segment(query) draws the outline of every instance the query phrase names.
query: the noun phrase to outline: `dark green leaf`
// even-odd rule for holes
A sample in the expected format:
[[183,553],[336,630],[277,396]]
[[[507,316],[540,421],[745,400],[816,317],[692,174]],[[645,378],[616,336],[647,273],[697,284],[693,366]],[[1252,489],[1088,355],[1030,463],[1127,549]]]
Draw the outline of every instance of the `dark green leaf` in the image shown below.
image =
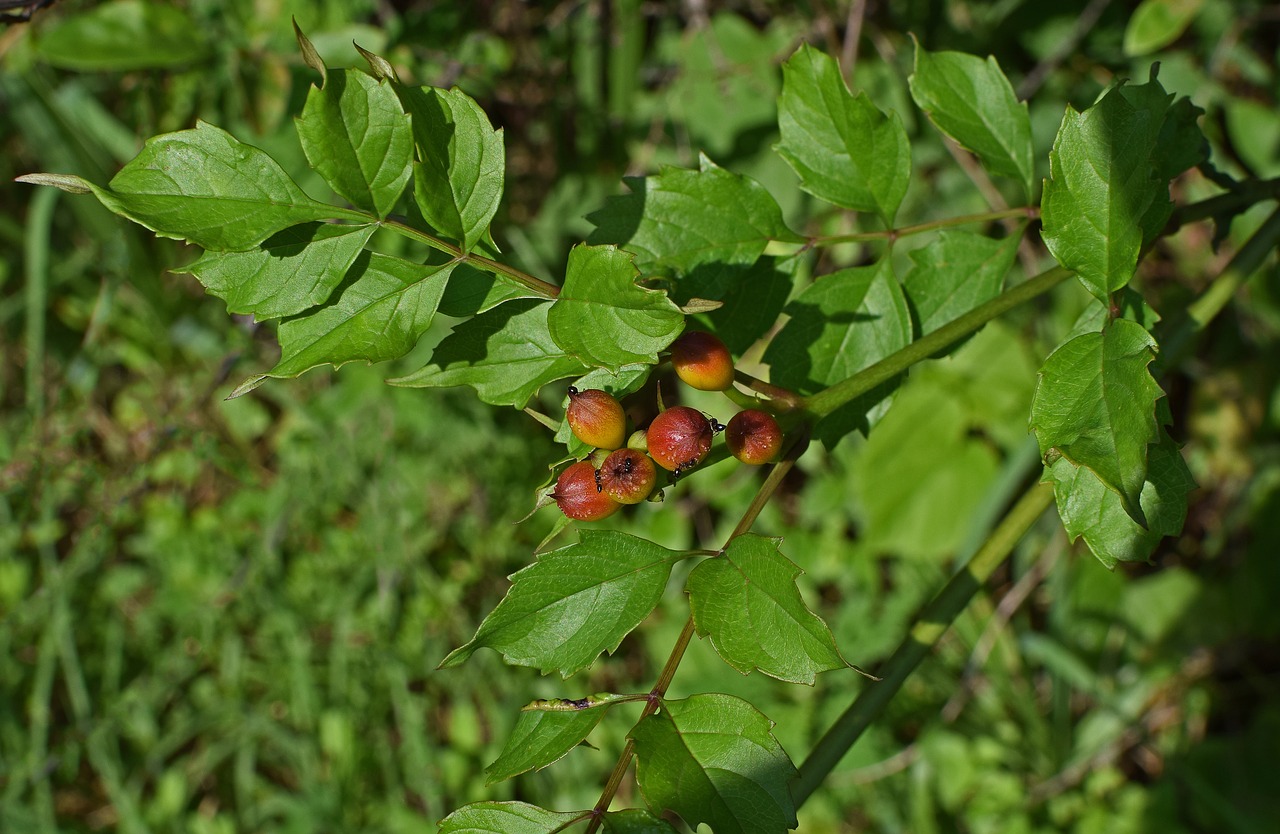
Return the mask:
[[466,263],[461,263],[453,272],[439,307],[440,313],[457,318],[467,318],[486,311],[506,301],[518,298],[535,298],[531,291],[521,285],[490,272],[478,269]]
[[1169,108],[1154,149],[1154,163],[1156,167],[1156,175],[1159,179],[1170,180],[1185,171],[1202,164],[1208,157],[1209,148],[1207,139],[1197,123],[1200,116],[1205,112],[1185,97],[1177,99]]
[[530,770],[543,768],[557,761],[583,741],[605,715],[605,709],[588,709],[579,711],[528,711],[522,712],[499,757],[485,769],[488,784],[501,781]]
[[1059,454],[1077,466],[1086,467],[1119,496],[1128,514],[1143,524],[1139,500],[1147,475],[1147,447],[1158,438],[1155,403],[1163,393],[1147,369],[1155,354],[1155,341],[1139,324],[1116,318],[1101,332],[1076,336],[1057,348],[1043,366],[1032,407],[1031,424],[1048,464]]
[[713,263],[700,266],[675,284],[671,295],[682,306],[694,298],[713,299],[722,302],[721,307],[699,316],[708,323],[707,329],[715,333],[735,355],[742,355],[775,324],[789,296],[800,259],[793,258],[782,260],[766,254],[751,265],[733,265]]
[[555,834],[576,820],[580,820],[589,816],[589,812],[554,812],[522,802],[479,802],[464,806],[450,814],[439,823],[437,834]]
[[939,129],[976,155],[991,172],[1015,178],[1021,184],[1028,199],[1034,194],[1034,164],[1030,122],[1025,102],[1019,102],[1010,83],[992,55],[985,60],[976,56],[957,52],[928,52],[916,43],[914,71],[909,80],[911,93],[916,103]]
[[606,834],[678,834],[677,830],[669,823],[642,809],[629,809],[605,814],[603,827]]
[[637,781],[651,809],[676,812],[693,828],[703,822],[718,834],[779,834],[797,825],[788,783],[797,775],[794,767],[770,731],[774,723],[745,701],[724,694],[702,694],[680,701],[664,701],[661,711],[642,720],[630,734],[636,743]]
[[391,380],[391,384],[407,387],[447,387],[465,385],[473,387],[484,402],[521,408],[540,387],[550,381],[581,375],[589,369],[578,360],[569,356],[553,342],[548,329],[547,315],[551,306],[549,302],[531,299],[518,299],[505,302],[459,325],[436,348],[429,363],[418,371],[399,379]]
[[548,315],[548,323],[552,337],[566,352],[586,364],[618,371],[623,365],[639,363],[657,364],[659,351],[667,347],[684,328],[684,315],[664,291],[648,290],[636,285],[637,271],[630,253],[611,246],[578,245],[570,252],[565,282]]
[[391,86],[357,70],[346,69],[327,72],[323,87],[311,87],[301,115],[297,120],[298,135],[309,163],[337,193],[359,208],[384,218],[390,213],[408,181],[413,153],[413,135],[410,122]]
[[375,229],[373,225],[345,226],[312,222],[288,228],[273,235],[257,247],[243,252],[207,252],[195,262],[179,271],[193,274],[210,293],[225,300],[230,314],[253,314],[258,321],[297,314],[326,300],[341,281]]
[[195,24],[186,10],[178,6],[141,0],[115,0],[79,10],[76,14],[53,18],[57,24],[41,32],[40,38],[34,39],[37,55],[55,67],[81,71],[124,71],[178,66],[202,61],[209,56],[209,44],[200,27]]
[[799,242],[803,240],[784,226],[781,211],[773,197],[757,182],[724,170],[703,155],[698,171],[666,167],[656,176],[626,179],[631,194],[610,198],[603,208],[587,216],[597,227],[587,240],[592,244],[616,244],[636,254],[638,267],[645,272],[666,271],[684,274],[703,264],[719,261],[731,264],[753,264],[770,240]]
[[473,639],[444,658],[441,669],[460,664],[479,648],[488,647],[500,652],[509,664],[538,667],[544,675],[556,670],[565,678],[590,665],[602,651],[611,651],[656,607],[673,565],[685,555],[624,533],[581,530],[580,543],[539,555],[537,562],[512,575],[513,586],[495,610],[483,621]]
[[846,208],[876,213],[890,226],[909,183],[911,162],[909,142],[897,114],[884,115],[865,94],[851,96],[835,60],[806,44],[783,65],[784,81],[778,116],[781,140],[775,148],[801,178],[803,189],[818,197]]
[[847,666],[827,625],[805,605],[795,581],[802,571],[777,550],[781,541],[750,534],[737,537],[720,557],[708,559],[696,567],[685,584],[698,634],[709,636],[715,649],[727,663],[744,675],[756,669],[781,680],[812,685],[818,672]]
[[915,265],[904,281],[904,288],[918,319],[922,336],[932,331],[996,296],[1015,257],[1019,238],[1012,236],[997,240],[968,232],[949,230],[943,232],[925,247],[908,253]]

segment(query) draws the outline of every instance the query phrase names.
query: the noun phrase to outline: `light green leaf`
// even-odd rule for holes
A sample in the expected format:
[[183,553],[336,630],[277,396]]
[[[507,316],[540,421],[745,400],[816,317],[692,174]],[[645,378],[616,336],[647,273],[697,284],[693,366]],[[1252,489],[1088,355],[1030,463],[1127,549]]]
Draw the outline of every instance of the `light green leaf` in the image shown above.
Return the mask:
[[665,166],[658,176],[625,179],[632,193],[610,198],[603,208],[587,216],[597,227],[587,240],[592,244],[615,244],[637,255],[636,265],[643,271],[686,274],[700,265],[716,262],[735,264],[753,264],[770,240],[800,242],[804,240],[786,228],[776,201],[759,183],[716,166],[711,160],[702,155],[698,172]]
[[1102,332],[1080,335],[1059,346],[1044,362],[1032,407],[1031,424],[1048,465],[1060,454],[1077,466],[1087,467],[1108,487],[1118,494],[1128,514],[1140,524],[1145,524],[1139,502],[1147,474],[1147,447],[1159,437],[1155,409],[1162,392],[1147,368],[1155,356],[1156,343],[1143,327],[1130,321],[1115,318]]
[[505,302],[460,324],[436,348],[429,363],[418,371],[390,382],[403,387],[447,387],[466,385],[474,387],[483,402],[522,408],[541,386],[554,380],[581,375],[588,370],[580,361],[566,354],[551,338],[546,320],[551,303],[532,299],[518,299]]
[[571,250],[564,284],[548,315],[548,323],[552,337],[566,352],[586,364],[618,371],[623,365],[636,363],[657,364],[659,351],[667,347],[684,328],[684,315],[664,291],[648,290],[635,284],[638,274],[631,254],[611,246],[578,245]]
[[409,117],[402,108],[392,86],[356,69],[328,71],[322,87],[311,86],[301,115],[296,121],[299,138],[305,155],[311,165],[337,193],[358,207],[383,219],[391,212],[408,181],[413,153],[413,135]]
[[985,60],[976,56],[957,52],[928,52],[916,42],[914,71],[909,80],[911,94],[916,103],[940,130],[977,155],[986,167],[994,173],[1015,178],[1021,184],[1028,199],[1034,194],[1034,157],[1029,117],[1025,102],[1019,102],[1011,84],[992,55]]
[[1138,56],[1154,52],[1176,41],[1199,13],[1204,0],[1143,0],[1130,17],[1124,33],[1124,53],[1129,56]]
[[362,360],[369,364],[398,358],[409,352],[429,327],[454,264],[426,266],[366,251],[360,254],[348,271],[337,298],[325,306],[285,321],[280,326],[278,336],[282,350],[282,358],[267,374],[250,378],[230,395],[239,396],[255,388],[268,378],[295,377],[314,367],[329,363],[337,369],[347,362]]
[[664,701],[661,711],[642,720],[630,733],[636,744],[637,779],[646,802],[656,811],[675,811],[693,828],[704,823],[719,834],[779,834],[798,825],[788,785],[797,771],[770,731],[774,723],[745,701],[725,694],[702,694],[680,701]]
[[414,165],[414,197],[426,221],[443,234],[459,242],[465,251],[470,251],[485,237],[503,194],[505,165],[503,135],[501,130],[494,130],[485,112],[475,101],[460,90],[395,85],[405,109],[412,115],[418,161]]
[[462,807],[440,821],[436,834],[555,834],[577,820],[586,819],[590,812],[554,812],[522,802],[491,802],[473,803]]
[[606,709],[586,709],[578,711],[526,711],[521,713],[499,757],[485,769],[486,783],[491,784],[531,770],[544,768],[557,761],[582,742],[606,714]]
[[851,96],[836,61],[806,43],[783,66],[784,81],[778,116],[781,140],[775,148],[801,178],[803,190],[845,208],[874,212],[890,227],[909,183],[911,162],[909,141],[897,115],[880,112],[865,94]]
[[580,543],[539,555],[537,562],[512,575],[513,587],[490,615],[483,622],[470,642],[450,653],[440,665],[442,669],[462,663],[479,648],[488,647],[500,652],[508,664],[538,667],[544,675],[556,670],[565,678],[590,665],[602,651],[614,651],[624,637],[654,610],[674,564],[686,555],[633,536],[617,532],[581,530]]
[[243,252],[208,252],[189,266],[176,270],[194,275],[210,293],[224,299],[230,314],[253,314],[258,321],[296,314],[325,301],[340,282],[375,229],[372,225],[344,226],[311,222],[288,228],[273,235],[257,247]]
[[715,649],[728,664],[745,675],[756,669],[781,680],[812,685],[818,672],[847,666],[827,625],[805,605],[795,581],[802,571],[778,551],[781,540],[747,534],[736,538],[721,556],[700,563],[689,576],[686,587],[698,635],[710,638]]
[[38,38],[33,39],[38,56],[55,67],[86,72],[135,70],[182,66],[201,62],[209,56],[209,44],[204,32],[184,8],[167,4],[137,0],[114,0],[78,10],[75,15],[55,16],[46,22],[56,24],[42,30]]
[[998,240],[967,232],[946,230],[924,247],[910,252],[914,267],[904,280],[904,289],[913,306],[919,322],[921,335],[927,334],[994,297],[999,293],[1017,252],[1018,236],[1011,236]]

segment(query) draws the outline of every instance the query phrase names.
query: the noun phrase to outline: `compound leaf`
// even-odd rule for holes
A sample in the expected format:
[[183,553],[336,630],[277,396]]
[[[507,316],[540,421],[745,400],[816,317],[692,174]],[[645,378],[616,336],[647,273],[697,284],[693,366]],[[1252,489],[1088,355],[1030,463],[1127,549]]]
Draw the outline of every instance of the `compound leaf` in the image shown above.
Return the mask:
[[509,664],[538,667],[544,675],[554,670],[566,678],[591,664],[602,651],[612,651],[656,606],[673,566],[684,554],[620,532],[581,530],[580,543],[539,555],[537,562],[512,575],[513,586],[492,613],[485,618],[472,640],[446,656],[440,668],[458,665],[483,646],[495,649]]
[[637,780],[645,799],[654,811],[675,811],[693,828],[704,822],[718,834],[778,834],[798,825],[788,785],[797,771],[770,731],[774,723],[747,702],[725,694],[702,694],[680,701],[664,701],[661,711],[645,718],[630,733],[636,744]]
[[439,822],[437,834],[533,834],[555,834],[574,822],[589,816],[589,812],[554,812],[523,802],[500,802],[490,801],[469,804],[455,811]]
[[617,371],[625,364],[657,364],[659,351],[668,346],[684,327],[684,315],[663,291],[645,289],[634,283],[638,274],[631,254],[611,246],[577,245],[570,252],[564,286],[548,314],[548,323],[552,337],[561,348],[585,364]]
[[686,587],[698,635],[709,636],[717,652],[732,667],[746,675],[754,668],[781,680],[812,685],[818,672],[847,666],[827,625],[805,605],[795,581],[803,571],[778,551],[780,540],[748,534],[734,539],[722,556],[701,562],[689,576]]

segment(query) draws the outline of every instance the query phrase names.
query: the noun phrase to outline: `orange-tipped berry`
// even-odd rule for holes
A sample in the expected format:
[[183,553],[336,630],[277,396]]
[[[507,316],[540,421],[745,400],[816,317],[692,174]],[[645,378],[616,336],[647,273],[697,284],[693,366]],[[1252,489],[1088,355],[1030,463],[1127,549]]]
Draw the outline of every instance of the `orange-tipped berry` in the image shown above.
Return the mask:
[[686,331],[670,345],[672,364],[679,378],[694,389],[713,391],[722,391],[731,387],[734,379],[734,364],[729,350],[719,338],[709,333],[698,331]]
[[597,480],[597,471],[590,461],[583,460],[570,465],[558,477],[555,488],[551,495],[565,516],[571,519],[581,521],[596,521],[606,518],[616,512],[622,505],[603,493]]
[[622,504],[637,504],[647,499],[652,492],[656,483],[656,469],[652,460],[645,454],[633,449],[625,448],[612,452],[601,467],[599,474],[603,494]]
[[626,418],[622,406],[615,398],[603,390],[591,389],[581,391],[571,386],[568,390],[570,401],[566,413],[566,418],[572,431],[577,438],[588,445],[609,450],[618,449],[624,445],[626,438]]
[[663,468],[678,474],[695,466],[703,460],[710,450],[716,429],[708,418],[698,410],[685,406],[676,406],[663,411],[652,421],[646,435],[649,455]]
[[768,463],[776,458],[781,448],[783,437],[781,429],[774,417],[766,412],[754,409],[740,411],[731,419],[725,430],[726,445],[733,456],[742,462],[753,465]]

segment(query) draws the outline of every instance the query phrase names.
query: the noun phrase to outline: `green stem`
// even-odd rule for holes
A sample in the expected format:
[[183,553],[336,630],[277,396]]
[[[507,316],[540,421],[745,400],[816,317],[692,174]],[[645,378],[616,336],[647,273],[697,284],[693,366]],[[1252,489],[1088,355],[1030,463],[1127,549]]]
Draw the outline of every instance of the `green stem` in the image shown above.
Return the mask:
[[836,765],[873,721],[877,719],[911,673],[931,650],[976,593],[1053,501],[1052,487],[1038,483],[1024,494],[966,566],[956,574],[920,614],[910,632],[879,672],[880,682],[869,684],[817,743],[799,768],[799,775],[792,784],[792,796],[798,808],[817,789]]
[[1267,199],[1280,199],[1280,178],[1265,180],[1248,180],[1235,189],[1219,195],[1182,206],[1175,209],[1166,228],[1166,233],[1170,233],[1189,223],[1224,215],[1234,216]]
[[902,237],[957,226],[989,222],[1011,218],[1034,219],[1039,216],[1039,209],[1035,205],[941,219],[894,229],[815,237],[809,238],[806,248],[826,246],[844,243],[878,240],[896,240]]
[[480,255],[465,252],[458,246],[400,221],[388,219],[381,222],[382,225],[410,238],[418,240],[437,250],[449,255],[457,261],[472,264],[483,270],[501,275],[515,282],[541,296],[553,299],[558,297],[560,290],[557,286],[510,266]]
[[911,343],[904,348],[848,378],[801,401],[801,407],[817,418],[824,417],[843,405],[904,372],[913,365],[949,347],[977,330],[989,321],[1056,286],[1074,273],[1060,267],[1055,267],[1004,292],[1000,295]]

